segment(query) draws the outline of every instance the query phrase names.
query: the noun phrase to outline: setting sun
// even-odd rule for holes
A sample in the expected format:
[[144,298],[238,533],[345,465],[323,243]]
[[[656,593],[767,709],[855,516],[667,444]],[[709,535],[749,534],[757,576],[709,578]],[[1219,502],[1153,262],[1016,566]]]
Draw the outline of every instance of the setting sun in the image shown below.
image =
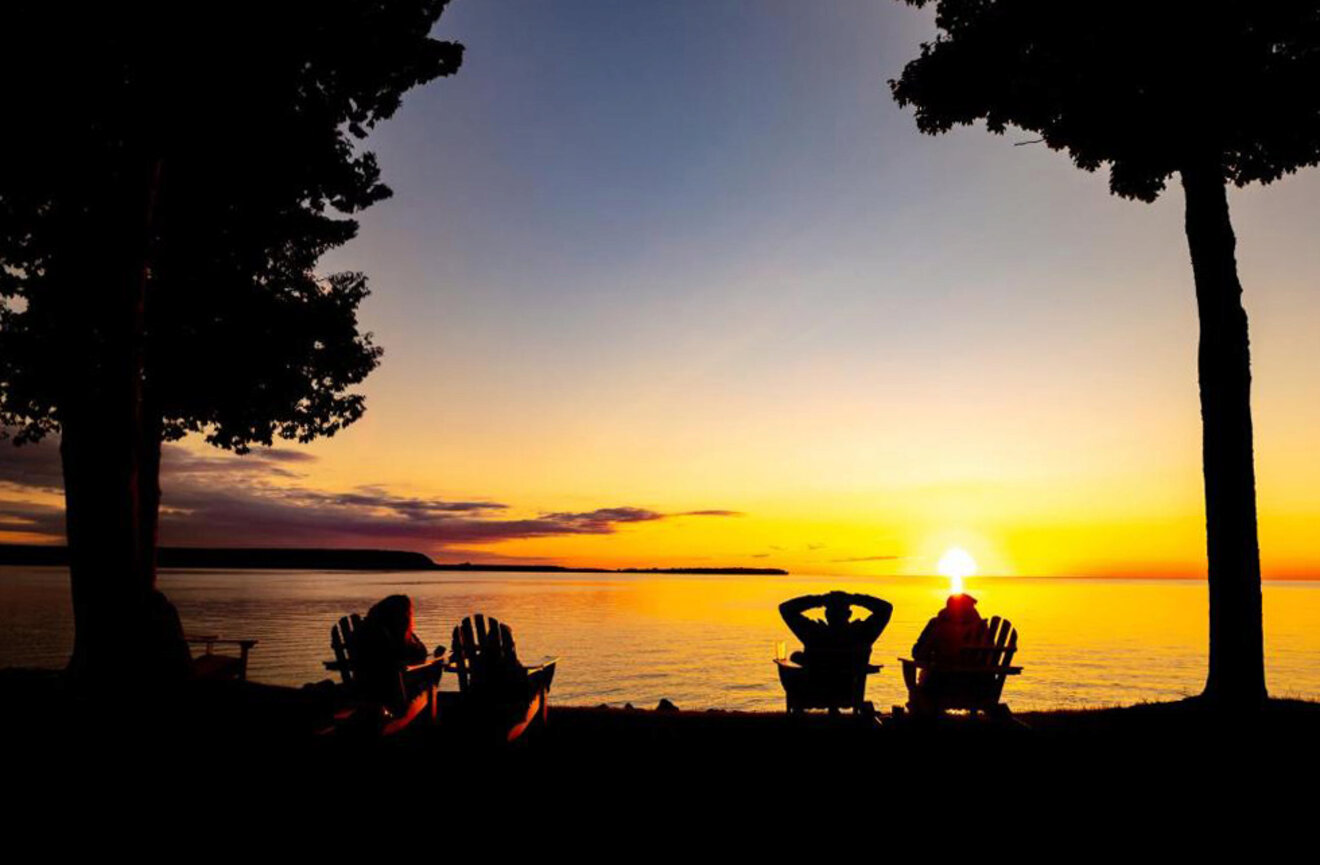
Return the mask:
[[976,573],[976,563],[972,556],[965,550],[959,547],[955,547],[948,550],[940,559],[937,566],[938,573],[950,579],[950,594],[961,594],[963,590],[963,580]]

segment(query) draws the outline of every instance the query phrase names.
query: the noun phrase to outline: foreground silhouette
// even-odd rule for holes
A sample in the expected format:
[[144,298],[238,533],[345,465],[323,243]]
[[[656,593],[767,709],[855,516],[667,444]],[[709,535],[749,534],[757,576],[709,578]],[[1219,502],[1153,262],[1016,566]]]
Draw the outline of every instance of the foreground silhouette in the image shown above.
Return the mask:
[[913,659],[901,659],[904,679],[909,692],[908,711],[915,715],[937,714],[949,709],[963,709],[1003,716],[1008,715],[1008,707],[999,701],[1007,676],[1019,674],[1022,668],[1010,666],[1017,649],[1017,632],[1008,621],[996,616],[986,622],[975,609],[977,602],[971,595],[960,593],[949,596],[944,608],[928,622],[912,648]]
[[[793,653],[787,661],[777,659],[781,682],[785,689],[788,711],[794,713],[809,708],[825,708],[835,713],[840,708],[851,708],[857,712],[865,711],[865,684],[867,675],[878,672],[880,667],[869,664],[871,648],[889,622],[893,608],[889,602],[867,595],[833,591],[824,595],[808,595],[783,602],[779,608],[781,616],[790,629],[803,643],[802,651]],[[870,615],[858,621],[851,621],[851,608],[854,604],[869,611]],[[806,611],[823,607],[824,622],[806,617]]]
[[364,619],[355,614],[342,618],[331,630],[331,644],[336,660],[325,662],[325,668],[340,673],[348,704],[335,711],[337,729],[364,730],[389,735],[406,728],[425,713],[432,722],[436,718],[438,686],[443,674],[444,646],[436,647],[436,660],[430,661],[426,646],[415,633],[412,601],[407,595],[391,595],[374,605]]
[[0,439],[12,430],[20,444],[60,434],[75,634],[70,670],[78,681],[117,693],[131,677],[148,690],[185,677],[187,650],[177,616],[155,586],[161,443],[195,432],[215,446],[240,452],[281,438],[305,441],[334,433],[362,416],[363,396],[350,391],[377,365],[380,352],[358,328],[357,307],[368,291],[362,273],[316,274],[319,258],[357,233],[351,215],[390,195],[373,154],[359,147],[370,130],[397,110],[404,91],[459,68],[462,47],[428,36],[447,0],[274,4],[235,0],[198,28],[195,7],[158,0],[68,7],[22,1],[0,5],[0,26],[9,47],[0,54],[0,98],[10,116],[24,118],[22,134],[7,137],[0,175]]
[[519,661],[510,626],[477,613],[454,628],[449,668],[456,674],[460,689],[460,702],[453,708],[454,722],[479,740],[501,739],[510,742],[517,740],[536,724],[544,727],[548,718],[548,695],[557,664],[553,659],[534,666],[525,666]]

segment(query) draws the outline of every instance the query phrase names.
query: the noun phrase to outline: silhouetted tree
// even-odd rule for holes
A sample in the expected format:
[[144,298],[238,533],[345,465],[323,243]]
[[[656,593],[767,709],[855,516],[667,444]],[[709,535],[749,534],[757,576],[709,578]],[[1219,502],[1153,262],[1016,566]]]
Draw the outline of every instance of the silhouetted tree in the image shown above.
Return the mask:
[[1210,606],[1210,661],[1205,696],[1230,704],[1249,705],[1264,699],[1261,594],[1253,457],[1248,329],[1237,272],[1225,184],[1269,183],[1320,159],[1320,3],[1289,0],[1219,2],[1115,0],[903,0],[914,6],[934,5],[939,33],[890,85],[898,104],[915,108],[919,129],[932,135],[982,119],[995,134],[1013,126],[1037,133],[1049,148],[1067,151],[1077,166],[1091,172],[1106,164],[1113,194],[1148,202],[1157,198],[1172,175],[1179,174],[1185,195],[1185,226],[1192,262],[1200,322],[1199,374],[1202,414]]
[[176,614],[154,586],[161,442],[199,431],[211,444],[240,452],[278,437],[305,441],[334,432],[363,414],[363,397],[347,392],[376,366],[380,350],[357,328],[356,309],[368,290],[362,274],[314,275],[319,256],[356,234],[351,214],[388,196],[373,155],[354,144],[397,109],[406,89],[458,69],[463,48],[428,36],[448,0],[237,0],[198,20],[194,3],[66,4],[17,0],[0,8],[7,48],[0,56],[0,104],[7,117],[4,149],[0,153],[0,420],[21,444],[60,432],[76,633],[71,669],[88,681],[137,673],[149,682],[181,673],[187,663]]

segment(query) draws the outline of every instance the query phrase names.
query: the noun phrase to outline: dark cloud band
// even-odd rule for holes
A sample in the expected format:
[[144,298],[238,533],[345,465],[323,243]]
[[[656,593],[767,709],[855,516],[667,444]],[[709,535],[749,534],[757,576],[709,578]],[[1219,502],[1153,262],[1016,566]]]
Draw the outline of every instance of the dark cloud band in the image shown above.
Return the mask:
[[[507,541],[559,536],[612,534],[622,525],[658,521],[677,516],[741,517],[740,512],[710,508],[671,514],[633,506],[606,507],[588,511],[545,513],[533,518],[500,519],[510,505],[481,499],[452,501],[395,495],[379,485],[362,486],[346,492],[325,492],[296,485],[301,476],[295,469],[316,459],[302,452],[274,449],[254,451],[249,455],[197,454],[177,446],[166,446],[162,458],[163,502],[160,527],[161,542],[168,545],[242,546],[393,546],[437,552],[450,547],[479,546]],[[58,449],[46,444],[18,448],[0,442],[0,485],[18,497],[0,503],[0,530],[19,531],[60,539],[64,529],[62,508],[23,499],[33,493],[58,493],[63,489]]]

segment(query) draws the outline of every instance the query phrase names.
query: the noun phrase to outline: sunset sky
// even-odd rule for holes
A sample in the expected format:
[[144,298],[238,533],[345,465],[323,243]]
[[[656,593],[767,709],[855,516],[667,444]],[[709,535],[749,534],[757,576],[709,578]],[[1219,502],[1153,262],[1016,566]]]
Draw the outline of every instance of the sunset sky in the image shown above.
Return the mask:
[[[387,354],[365,385],[368,415],[334,439],[235,458],[192,440],[168,448],[162,541],[175,544],[374,546],[420,550],[442,560],[539,561],[605,566],[747,565],[823,574],[928,574],[951,545],[968,549],[984,574],[1196,577],[1205,573],[1194,297],[1177,184],[1153,207],[1108,196],[1105,174],[1087,174],[1020,133],[997,137],[973,128],[930,139],[890,99],[887,83],[935,32],[929,13],[884,0],[638,3],[524,0],[455,0],[436,33],[468,46],[461,72],[408,94],[401,110],[369,139],[395,196],[362,215],[359,239],[325,259],[325,270],[365,270],[373,288],[361,317]],[[1320,575],[1320,290],[1320,175],[1312,169],[1273,186],[1231,192],[1252,339],[1262,561],[1267,578]],[[58,463],[53,445],[14,451],[8,445],[0,460],[0,540],[62,542]]]

